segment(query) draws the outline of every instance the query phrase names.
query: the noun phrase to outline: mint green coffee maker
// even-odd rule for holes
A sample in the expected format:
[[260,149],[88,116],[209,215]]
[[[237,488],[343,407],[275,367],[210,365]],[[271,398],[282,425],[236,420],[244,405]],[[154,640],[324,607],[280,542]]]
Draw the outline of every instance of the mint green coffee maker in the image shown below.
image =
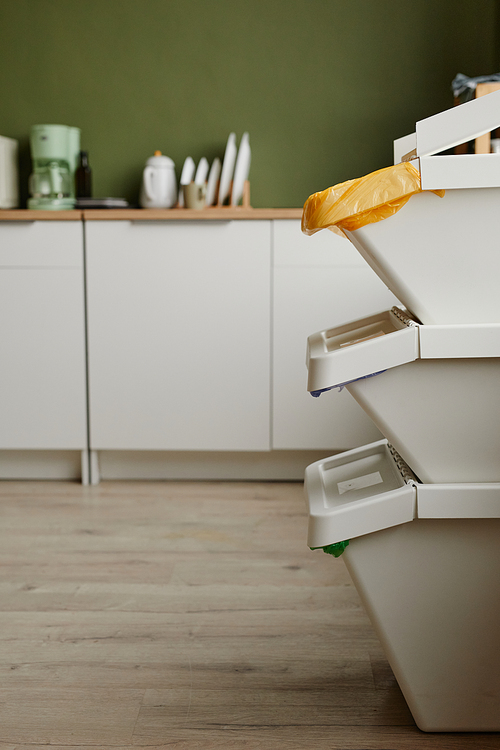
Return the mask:
[[30,144],[33,170],[29,180],[29,190],[30,196],[28,203],[28,209],[57,210],[64,210],[73,209],[75,204],[75,171],[78,165],[80,149],[80,129],[63,125],[46,124],[33,126],[30,135]]

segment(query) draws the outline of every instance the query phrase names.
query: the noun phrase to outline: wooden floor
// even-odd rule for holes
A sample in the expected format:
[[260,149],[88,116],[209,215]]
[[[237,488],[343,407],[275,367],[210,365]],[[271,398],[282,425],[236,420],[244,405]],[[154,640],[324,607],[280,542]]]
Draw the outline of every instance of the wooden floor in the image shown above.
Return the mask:
[[0,750],[35,750],[52,744],[59,749],[216,749],[378,750],[500,748],[500,735],[427,735],[417,730],[341,561],[306,548],[306,518],[301,484],[245,483],[106,483],[90,488],[68,483],[4,482],[0,484]]

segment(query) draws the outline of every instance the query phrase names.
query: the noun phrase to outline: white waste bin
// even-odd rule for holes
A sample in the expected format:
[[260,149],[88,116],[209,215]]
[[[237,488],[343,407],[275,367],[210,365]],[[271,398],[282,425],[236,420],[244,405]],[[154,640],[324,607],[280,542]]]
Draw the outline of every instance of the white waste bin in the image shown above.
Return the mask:
[[308,545],[314,549],[350,540],[343,558],[419,729],[429,732],[471,732],[500,731],[500,597],[497,590],[500,577],[500,484],[421,484],[385,440],[322,460],[307,467],[305,488],[309,514]]
[[[416,133],[395,142],[395,164],[412,157],[411,163],[420,173],[422,190],[445,190],[443,198],[429,192],[415,194],[392,216],[345,233],[366,261],[406,308],[425,324],[487,323],[500,321],[500,296],[498,292],[498,280],[500,276],[500,254],[498,247],[500,230],[500,154],[442,155],[438,153],[500,126],[500,90],[416,123]],[[314,215],[305,229],[310,233],[317,230]],[[319,221],[322,226],[330,226],[324,216]],[[317,197],[311,195],[312,205],[319,204]],[[304,217],[308,216],[308,203],[305,204]]]
[[[420,325],[398,307],[388,311],[311,335],[308,339],[308,390],[315,393],[334,387],[345,386],[384,435],[423,482],[500,482],[500,399],[498,395],[500,379],[500,324],[449,325]],[[334,392],[322,398],[335,398]]]
[[[369,264],[405,306],[316,333],[308,338],[308,390],[317,395],[336,387],[346,387],[385,436],[384,440],[319,461],[307,468],[305,488],[309,511],[309,546],[342,555],[418,727],[427,732],[500,732],[500,397],[500,296],[497,289],[500,272],[500,154],[454,156],[440,153],[500,126],[500,91],[418,122],[415,133],[395,142],[395,167],[311,196],[304,209],[303,228],[308,234],[326,226],[341,227]],[[446,191],[442,196],[420,191]]]
[[[500,295],[497,290],[500,276],[500,254],[498,247],[500,232],[500,187],[480,189],[447,190],[442,199],[428,191],[413,196],[397,214],[377,223],[370,224],[346,234],[361,255],[399,300],[422,322],[428,324],[482,323],[500,322]],[[500,183],[500,154],[492,154],[493,159],[498,159],[498,174]]]

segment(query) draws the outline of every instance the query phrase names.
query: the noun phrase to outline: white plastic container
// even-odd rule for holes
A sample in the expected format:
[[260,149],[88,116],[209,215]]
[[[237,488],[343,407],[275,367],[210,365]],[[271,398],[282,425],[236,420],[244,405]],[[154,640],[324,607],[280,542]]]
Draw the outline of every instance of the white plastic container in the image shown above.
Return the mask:
[[445,196],[441,198],[430,192],[414,195],[401,210],[389,218],[346,233],[361,255],[395,295],[423,324],[484,323],[500,322],[500,298],[497,281],[500,276],[500,255],[498,248],[500,233],[500,154],[487,154],[454,156],[436,154],[500,126],[500,91],[448,110],[416,124],[416,133],[398,140],[394,144],[395,164],[410,155],[416,158],[411,162],[420,171],[423,190],[446,189]]
[[421,480],[429,483],[452,482],[500,482],[500,399],[498,395],[500,379],[500,324],[436,326],[419,325],[398,308],[315,334],[308,338],[309,390],[313,392],[344,385]]
[[422,323],[435,324],[500,322],[500,295],[497,290],[500,276],[500,211],[500,188],[462,190],[447,190],[442,199],[428,191],[414,195],[402,209],[391,218],[345,233],[362,256],[393,293]]
[[19,207],[19,179],[18,156],[18,141],[4,136],[0,136],[0,209],[10,209]]
[[500,731],[500,598],[497,591],[500,572],[500,484],[425,485],[418,483],[385,441],[381,441],[312,464],[306,471],[306,494],[310,515],[308,544],[313,548],[351,539],[343,558],[419,729],[430,732]]

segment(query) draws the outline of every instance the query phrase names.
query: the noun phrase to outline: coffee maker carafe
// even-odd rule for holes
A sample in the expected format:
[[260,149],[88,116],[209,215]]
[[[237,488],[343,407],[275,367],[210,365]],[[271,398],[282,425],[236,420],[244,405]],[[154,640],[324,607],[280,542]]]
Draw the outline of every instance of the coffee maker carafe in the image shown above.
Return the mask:
[[33,170],[29,180],[29,187],[30,197],[28,201],[28,209],[61,210],[66,210],[74,208],[75,200],[75,171],[77,167],[80,150],[80,129],[63,125],[36,125],[31,128],[30,141]]

